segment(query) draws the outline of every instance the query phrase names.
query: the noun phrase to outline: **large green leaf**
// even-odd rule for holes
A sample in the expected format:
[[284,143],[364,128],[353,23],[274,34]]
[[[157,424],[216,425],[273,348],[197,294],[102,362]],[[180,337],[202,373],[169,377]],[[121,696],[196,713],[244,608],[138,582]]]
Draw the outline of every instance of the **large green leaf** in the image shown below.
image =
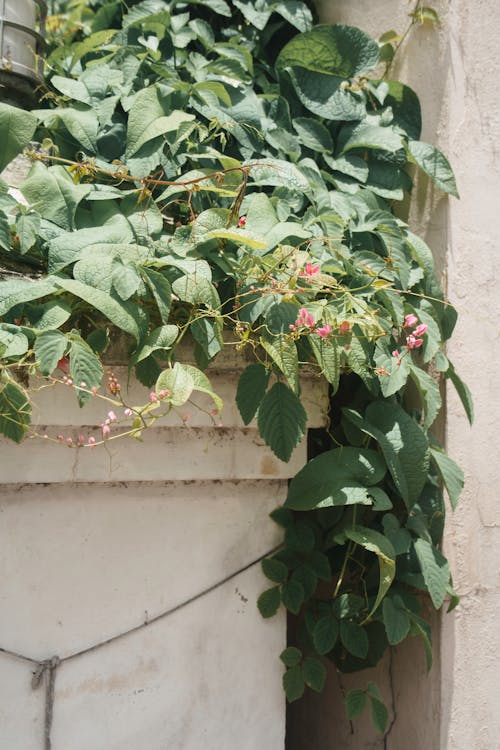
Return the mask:
[[10,309],[19,304],[42,298],[48,295],[56,289],[55,277],[47,277],[34,280],[22,279],[11,279],[4,281],[0,281],[0,316],[5,315]]
[[450,362],[445,374],[448,379],[450,379],[454,386],[461,401],[470,424],[472,424],[474,419],[474,407],[471,393],[467,385],[465,384],[457,373],[452,363]]
[[288,701],[292,702],[302,697],[305,687],[305,681],[302,670],[300,665],[296,665],[285,672],[283,676],[283,687]]
[[205,393],[211,397],[218,411],[221,412],[223,407],[223,402],[219,395],[213,391],[213,387],[208,377],[200,370],[198,368],[191,365],[184,364],[183,366],[185,371],[189,374],[193,382],[193,390]]
[[458,198],[459,197],[454,175],[451,167],[445,156],[437,148],[432,145],[417,141],[409,141],[408,147],[410,155],[418,165],[431,179],[441,190]]
[[0,390],[0,433],[19,444],[26,433],[29,426],[31,418],[31,405],[25,392],[17,385],[11,382],[7,382]]
[[287,68],[287,72],[297,95],[302,104],[311,112],[319,117],[331,120],[341,120],[350,121],[362,119],[365,112],[365,105],[363,100],[352,92],[339,87],[344,79],[319,72],[315,72],[298,67]]
[[44,375],[50,375],[56,367],[58,362],[63,356],[69,341],[64,334],[57,330],[49,330],[43,332],[37,336],[34,348],[35,355],[40,371]]
[[261,614],[264,618],[268,618],[274,616],[280,607],[281,599],[280,586],[275,586],[263,592],[259,597],[257,601],[257,605]]
[[369,646],[369,640],[365,629],[359,624],[343,618],[340,622],[340,639],[343,645],[349,653],[361,659],[367,658]]
[[153,330],[145,340],[137,353],[134,357],[134,362],[136,363],[141,361],[158,351],[163,352],[171,349],[177,337],[179,330],[176,325],[163,325]]
[[344,409],[343,413],[354,425],[375,439],[379,444],[394,481],[407,506],[411,507],[418,498],[423,488],[427,478],[429,466],[429,447],[427,439],[423,430],[413,418],[398,405],[381,401],[377,401],[369,405],[364,420],[354,410]]
[[278,458],[283,461],[288,461],[294,449],[304,435],[307,419],[307,415],[298,397],[284,383],[278,382],[273,385],[262,401],[258,413],[258,422],[259,432]]
[[463,471],[456,463],[456,462],[443,452],[434,448],[430,448],[430,454],[432,459],[437,468],[448,494],[452,508],[455,509],[458,503],[464,484],[464,475]]
[[142,330],[144,326],[144,314],[139,307],[127,302],[120,300],[101,290],[92,287],[73,279],[58,278],[57,285],[83,300],[92,307],[96,309],[104,315],[112,323],[138,340],[140,339]]
[[284,334],[280,334],[271,339],[267,338],[261,338],[260,342],[272,361],[286,377],[293,391],[297,394],[299,389],[298,370],[298,356],[296,344],[290,336]]
[[325,452],[308,462],[290,482],[285,506],[295,510],[310,510],[314,508],[362,503],[368,505],[372,503],[367,488],[378,483],[386,474],[386,468],[381,455],[372,450],[344,447]]
[[400,597],[385,597],[382,608],[384,624],[386,630],[388,642],[392,645],[396,645],[405,639],[409,632],[410,628],[410,620],[402,603]]
[[344,127],[340,135],[340,140],[342,145],[342,149],[341,153],[344,154],[353,149],[367,149],[380,150],[390,152],[395,152],[403,147],[403,140],[400,134],[391,126],[381,126],[362,122],[356,125],[349,125]]
[[339,633],[339,627],[338,620],[332,615],[327,615],[320,618],[315,625],[313,633],[313,641],[315,649],[319,654],[324,655],[330,652],[336,644]]
[[337,391],[340,379],[340,351],[339,347],[334,340],[323,339],[319,337],[310,336],[309,339],[315,357],[321,369],[322,374],[331,385],[334,393]]
[[439,609],[443,602],[447,592],[450,579],[450,574],[448,562],[434,545],[424,539],[421,538],[416,540],[414,546],[423,576],[430,595],[435,608]]
[[[82,406],[91,398],[91,394],[90,390],[94,387],[98,388],[101,383],[103,372],[103,368],[100,360],[89,345],[79,336],[72,333],[70,336],[71,342],[71,347],[69,355],[70,363],[70,373],[73,381],[80,405]],[[81,391],[80,386],[85,389]]]
[[318,658],[311,656],[307,656],[302,663],[302,672],[306,685],[318,693],[322,692],[326,679],[327,671],[325,665]]
[[359,716],[364,710],[366,703],[366,691],[356,688],[348,691],[346,698],[346,714],[348,719],[351,720]]
[[377,609],[391,585],[395,575],[395,552],[393,546],[386,536],[372,529],[365,527],[357,526],[353,529],[348,529],[344,532],[347,538],[371,552],[377,554],[379,565],[379,586],[377,596],[370,612],[365,619],[368,620]]
[[276,65],[280,69],[291,67],[301,67],[311,71],[327,74],[338,77],[342,80],[368,73],[377,65],[379,58],[379,49],[378,44],[358,28],[339,24],[335,25],[319,25],[310,31],[297,35],[283,47],[277,59]]
[[68,230],[75,229],[75,215],[78,205],[90,190],[90,185],[76,185],[67,171],[62,166],[55,166],[48,168],[40,162],[35,162],[28,176],[21,186],[22,193],[33,206],[45,219],[53,222],[62,228]]
[[34,134],[37,124],[37,118],[31,113],[25,110],[15,107],[0,101],[0,172],[29,144]]
[[16,325],[4,324],[0,324],[0,349],[2,352],[2,356],[6,358],[11,357],[17,357],[26,353],[29,347],[29,342],[26,336]]
[[142,268],[142,274],[155,300],[159,310],[163,323],[167,324],[169,320],[171,300],[171,287],[168,279],[160,273],[150,268]]
[[248,425],[254,417],[265,394],[269,380],[270,371],[260,364],[255,363],[247,366],[240,376],[238,383],[236,397],[236,402],[242,418],[245,425]]
[[186,366],[178,362],[176,362],[173,368],[169,368],[163,371],[156,382],[156,389],[157,393],[164,391],[169,392],[165,400],[175,406],[180,406],[188,401],[194,388],[194,381],[189,371]]
[[425,415],[423,423],[424,429],[428,429],[432,424],[439,413],[442,403],[439,388],[439,384],[426,372],[420,368],[412,364],[410,367],[410,375],[418,390],[424,407]]

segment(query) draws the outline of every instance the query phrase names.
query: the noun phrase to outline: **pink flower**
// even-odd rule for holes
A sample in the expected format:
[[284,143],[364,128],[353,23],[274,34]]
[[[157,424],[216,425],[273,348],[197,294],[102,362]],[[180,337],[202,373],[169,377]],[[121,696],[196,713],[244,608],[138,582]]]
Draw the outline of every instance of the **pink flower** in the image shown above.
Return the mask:
[[92,394],[95,395],[97,393],[98,389],[96,386],[93,386],[91,389]]
[[111,422],[117,421],[117,417],[115,413],[113,411],[109,411],[108,414],[108,418],[110,421]]
[[64,440],[64,436],[61,434],[60,433],[57,437],[57,440],[61,442]]
[[392,355],[393,357],[398,358],[400,357],[400,354],[398,350],[396,348],[394,351],[393,349]]
[[70,447],[71,447],[73,443],[73,439],[70,437],[69,436],[66,440],[67,445]]
[[57,361],[57,367],[60,369],[64,372],[68,372],[69,368],[69,361],[68,357],[63,357]]
[[96,438],[94,436],[90,436],[88,439],[88,445],[92,447],[93,446],[94,446],[96,442]]
[[320,266],[309,262],[305,266],[303,271],[299,272],[299,276],[304,277],[310,277],[314,276],[320,272]]
[[403,325],[403,327],[408,328],[410,328],[414,326],[418,323],[418,318],[413,314],[408,314],[405,318]]
[[158,398],[156,394],[157,393],[151,392],[149,396],[150,400],[152,403],[156,403],[158,400]]
[[349,322],[345,321],[339,325],[339,332],[343,335],[344,335],[350,330],[350,326]]
[[129,408],[127,408],[124,410],[124,414],[127,418],[128,417],[132,416],[133,411]]
[[332,330],[331,326],[329,324],[325,324],[325,325],[317,329],[316,332],[322,339],[325,339],[331,334]]
[[421,347],[423,343],[423,339],[418,338],[414,338],[416,337],[412,335],[411,335],[406,338],[407,345],[407,349],[409,350]]
[[106,424],[103,424],[102,427],[102,435],[104,440],[108,439],[108,438],[110,434],[110,426]]
[[413,333],[414,336],[418,337],[426,333],[426,332],[428,328],[427,324],[419,324],[415,329]]
[[246,216],[243,216],[239,218],[237,226],[239,227],[237,228],[244,228],[246,225]]
[[299,316],[295,322],[295,326],[298,327],[305,326],[311,328],[315,328],[316,322],[313,316],[304,308],[299,308]]

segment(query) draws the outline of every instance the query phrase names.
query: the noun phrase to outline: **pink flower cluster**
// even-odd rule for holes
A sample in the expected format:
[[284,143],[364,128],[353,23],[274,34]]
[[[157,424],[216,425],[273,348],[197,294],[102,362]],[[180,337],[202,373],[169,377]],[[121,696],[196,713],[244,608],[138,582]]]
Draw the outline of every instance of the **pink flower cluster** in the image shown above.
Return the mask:
[[298,276],[307,278],[308,277],[312,277],[316,275],[320,272],[320,265],[315,265],[311,262],[305,263],[305,265],[303,270],[299,272]]
[[[412,314],[407,314],[403,324],[403,329],[408,329],[408,335],[406,337],[406,350],[408,351],[419,348],[423,345],[424,341],[421,337],[426,333],[428,328],[427,324],[420,323],[416,315]],[[398,349],[396,349],[392,352],[392,356],[398,359],[398,365],[401,363],[401,355]],[[412,332],[409,331],[413,328]]]
[[[305,308],[299,308],[299,315],[294,324],[289,324],[289,329],[294,332],[301,328],[306,328],[315,333],[323,339],[327,339],[331,334],[333,330],[331,325],[326,323],[316,328],[316,322],[312,314],[308,312]],[[346,321],[345,321],[339,325],[339,331],[341,335],[345,335],[350,329],[350,324]]]

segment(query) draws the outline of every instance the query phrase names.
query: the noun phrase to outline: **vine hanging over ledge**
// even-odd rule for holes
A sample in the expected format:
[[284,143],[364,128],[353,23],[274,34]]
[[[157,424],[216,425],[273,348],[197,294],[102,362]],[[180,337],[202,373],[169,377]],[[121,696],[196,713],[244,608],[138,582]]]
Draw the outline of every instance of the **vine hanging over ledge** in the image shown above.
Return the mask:
[[[223,404],[205,372],[227,346],[250,351],[253,360],[241,374],[236,400],[245,425],[256,419],[260,433],[280,460],[287,461],[304,434],[307,416],[301,400],[300,371],[305,367],[328,380],[332,394],[331,424],[322,450],[292,480],[285,504],[273,516],[284,528],[284,548],[262,563],[273,585],[259,598],[260,613],[270,618],[282,604],[300,618],[299,641],[282,654],[287,699],[300,698],[306,685],[321,691],[328,657],[344,672],[375,665],[387,646],[420,634],[431,663],[431,631],[421,612],[421,592],[428,593],[435,607],[456,602],[447,561],[439,550],[445,515],[444,487],[454,508],[463,483],[462,473],[431,432],[441,407],[439,375],[452,380],[472,420],[470,395],[443,351],[457,319],[434,273],[431,249],[393,211],[412,188],[412,166],[420,167],[440,189],[457,196],[453,174],[445,157],[433,146],[420,141],[421,117],[417,95],[404,84],[376,76],[381,57],[387,61],[387,38],[378,44],[359,29],[341,25],[316,25],[305,2],[143,0],[127,8],[119,2],[65,3],[49,21],[51,47],[41,108],[29,113],[0,103],[0,170],[24,151],[33,164],[18,194],[0,181],[0,433],[16,442],[39,435],[30,421],[38,387],[71,387],[82,407],[92,398],[104,399],[107,414],[92,436],[43,435],[76,450],[88,450],[124,434],[136,437],[172,410],[183,410],[198,392],[213,398],[212,420],[218,425]],[[103,355],[116,338],[127,342],[129,370],[147,387],[143,404],[128,403],[126,390],[111,373],[103,387]],[[348,716],[358,715],[369,698],[376,726],[383,732],[388,716],[378,691],[373,685],[347,695]],[[186,340],[192,344],[196,365],[184,359]]]

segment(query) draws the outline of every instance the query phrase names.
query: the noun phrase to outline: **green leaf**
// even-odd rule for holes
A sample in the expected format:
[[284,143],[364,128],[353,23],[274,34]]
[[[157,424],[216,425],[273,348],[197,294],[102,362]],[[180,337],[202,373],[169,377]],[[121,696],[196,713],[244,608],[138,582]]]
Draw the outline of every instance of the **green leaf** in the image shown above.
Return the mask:
[[37,214],[31,213],[19,215],[16,222],[16,228],[19,239],[21,253],[25,253],[34,246],[38,237],[40,230],[40,218]]
[[328,153],[333,151],[333,142],[330,134],[327,128],[319,121],[313,118],[299,117],[293,120],[292,124],[297,133],[302,144],[316,152],[326,152]]
[[31,418],[31,404],[25,392],[18,386],[11,382],[7,382],[0,391],[0,433],[17,443],[20,443],[29,427]]
[[64,334],[57,330],[48,330],[38,335],[35,342],[34,350],[40,371],[44,375],[50,375],[56,367],[58,362],[63,356],[69,341]]
[[442,403],[439,389],[439,385],[427,372],[412,364],[410,366],[410,375],[418,390],[425,410],[425,418],[423,422],[424,429],[428,429],[432,424],[439,413]]
[[376,554],[378,558],[379,566],[379,586],[377,596],[370,612],[367,616],[365,621],[369,620],[378,607],[391,585],[395,575],[395,552],[391,543],[387,537],[380,533],[372,529],[360,526],[357,526],[353,529],[346,529],[344,533],[347,537],[367,550]]
[[383,602],[383,619],[388,641],[392,645],[396,645],[406,638],[410,629],[410,620],[399,597],[386,597]]
[[142,267],[142,273],[143,277],[147,284],[156,302],[163,323],[167,324],[169,319],[171,300],[171,287],[169,281],[160,273],[152,269]]
[[409,509],[418,498],[427,479],[429,466],[429,448],[427,439],[422,429],[415,420],[398,405],[380,401],[376,401],[369,405],[364,421],[355,411],[343,409],[343,414],[357,427],[375,439],[379,444],[390,472],[398,489],[406,504]]
[[103,369],[101,362],[90,346],[82,339],[74,334],[71,334],[71,347],[69,355],[70,363],[70,375],[73,380],[78,399],[81,406],[91,398],[91,393],[78,389],[82,382],[86,384],[84,387],[89,390],[93,387],[99,387],[102,379]]
[[262,401],[258,413],[258,426],[260,434],[280,460],[288,462],[294,449],[304,436],[307,419],[307,415],[298,397],[283,383],[278,382],[273,385]]
[[189,374],[193,382],[193,390],[196,391],[205,393],[211,397],[218,411],[221,412],[223,408],[223,401],[214,391],[211,383],[208,377],[198,368],[187,364],[183,365],[185,371]]
[[317,25],[310,31],[294,36],[291,41],[283,47],[276,61],[277,68],[299,67],[337,77],[343,80],[367,73],[375,67],[379,60],[379,51],[378,44],[358,28],[340,24],[330,25]]
[[448,493],[451,505],[453,510],[457,507],[461,492],[464,485],[464,473],[458,464],[445,453],[435,448],[430,448],[430,455],[436,467]]
[[385,81],[388,87],[388,92],[383,105],[391,107],[393,115],[393,123],[399,126],[408,134],[409,138],[416,140],[420,137],[422,122],[420,103],[418,97],[412,89],[398,81]]
[[343,81],[342,78],[319,72],[315,72],[298,67],[289,67],[287,71],[295,91],[301,103],[311,112],[319,117],[329,120],[341,120],[350,121],[362,119],[365,115],[365,105],[363,99],[349,90],[339,88]]
[[174,406],[180,406],[188,401],[194,388],[194,382],[190,372],[186,366],[178,362],[176,362],[173,368],[169,368],[163,371],[156,382],[156,391],[158,395],[162,391],[167,391],[171,394],[164,399]]
[[35,162],[32,167],[28,176],[21,186],[22,193],[44,219],[51,221],[65,230],[71,230],[75,228],[75,215],[78,205],[90,191],[90,185],[76,185],[67,171],[62,166],[55,166],[48,168],[40,162]]
[[260,343],[272,360],[275,365],[280,369],[287,379],[293,392],[297,394],[299,389],[298,372],[298,357],[296,345],[291,337],[284,334],[274,336],[271,340],[260,338]]
[[288,701],[292,702],[302,697],[305,687],[305,682],[301,667],[297,665],[287,670],[283,676],[283,687]]
[[306,193],[311,189],[308,181],[295,165],[286,161],[273,158],[268,158],[261,161],[253,161],[243,165],[250,167],[250,178],[255,185],[268,186],[285,186],[290,189],[295,189]]
[[338,637],[339,631],[339,627],[338,620],[330,614],[319,619],[314,627],[313,636],[313,641],[316,651],[321,655],[328,654],[334,647]]
[[356,623],[345,619],[340,620],[340,637],[342,644],[349,653],[361,659],[365,659],[368,653],[369,643],[368,637],[365,629]]
[[10,279],[6,281],[0,281],[0,316],[5,315],[10,309],[19,304],[43,298],[56,290],[55,277],[47,277],[34,280],[20,279]]
[[265,558],[261,563],[263,571],[267,578],[276,583],[282,583],[288,578],[288,568],[284,563],[274,558]]
[[269,618],[275,615],[281,604],[281,595],[279,586],[275,586],[263,592],[259,597],[257,601],[257,605],[261,615],[265,618]]
[[370,695],[371,707],[371,715],[373,724],[379,733],[383,734],[386,730],[388,722],[388,711],[383,701],[376,698]]
[[403,388],[407,381],[410,370],[410,365],[411,361],[409,356],[394,357],[390,351],[390,346],[384,339],[380,339],[377,343],[375,348],[374,359],[376,365],[380,370],[379,380],[381,389],[383,396],[387,398],[396,393]]
[[29,347],[29,343],[28,339],[20,329],[16,325],[4,324],[0,324],[0,349],[2,352],[2,357],[7,358],[20,356],[26,353]]
[[[285,506],[294,510],[310,510],[314,508],[353,504],[359,502],[370,504],[366,488],[378,483],[386,473],[386,468],[380,455],[372,450],[344,447],[325,452],[308,462],[290,482]],[[363,491],[359,497],[347,495],[350,489],[359,489]]]
[[287,527],[285,531],[285,544],[287,548],[302,553],[310,552],[314,549],[315,543],[315,536],[313,530],[307,523],[299,521]]
[[418,166],[428,175],[438,188],[458,198],[459,197],[453,172],[449,163],[445,156],[435,146],[418,141],[409,141],[408,146],[409,153]]
[[212,360],[223,348],[223,343],[221,330],[222,326],[220,319],[211,320],[205,317],[198,318],[191,324],[190,329],[192,335],[195,340],[201,347],[208,361]]
[[280,658],[283,663],[288,667],[293,667],[301,663],[302,659],[302,652],[298,648],[292,647],[288,647],[280,654]]
[[[161,116],[150,119],[149,114],[144,109],[143,96],[138,96],[129,114],[127,133],[127,149],[125,154],[126,158],[133,156],[144,144],[153,139],[165,134],[177,131],[181,125],[193,121],[196,117],[192,114],[178,110],[174,110],[169,114],[165,116]],[[144,93],[148,91],[147,88]]]
[[288,610],[294,614],[298,614],[305,598],[305,594],[304,589],[301,583],[292,579],[282,585],[281,592],[281,597],[284,605]]
[[139,340],[144,323],[144,313],[136,306],[131,303],[124,302],[103,291],[87,285],[73,279],[57,278],[57,285],[88,303],[93,308],[98,310],[118,327],[131,335],[137,340]]
[[417,634],[421,636],[423,641],[426,657],[426,663],[428,672],[431,668],[433,659],[432,648],[432,632],[430,626],[424,619],[419,617],[409,610],[408,614],[412,623],[412,634]]
[[366,694],[364,690],[358,688],[349,690],[346,696],[345,704],[346,710],[346,714],[349,721],[361,715],[366,705]]
[[212,309],[217,310],[220,306],[220,300],[217,291],[210,281],[205,277],[192,274],[187,274],[175,280],[172,285],[172,291],[182,300],[194,305],[199,304],[203,304]]
[[71,315],[71,309],[65,304],[54,299],[53,301],[46,303],[39,308],[40,312],[40,317],[34,319],[34,327],[39,330],[55,329],[60,327],[68,320]]
[[448,586],[450,579],[450,574],[448,562],[435,546],[424,539],[420,538],[415,541],[414,546],[423,576],[434,606],[437,610],[440,608],[446,595]]
[[119,261],[115,261],[112,266],[112,286],[122,300],[127,300],[136,293],[141,281],[139,276],[134,266],[130,264],[125,264]]
[[269,370],[260,364],[249,364],[242,373],[238,382],[236,397],[236,402],[244,424],[248,425],[254,417],[265,394],[269,380]]
[[316,359],[321,369],[322,374],[332,386],[333,394],[338,390],[340,378],[340,350],[335,341],[321,338],[321,337],[310,336],[308,339]]
[[470,424],[472,424],[474,420],[474,407],[471,393],[467,385],[461,380],[454,367],[450,361],[448,369],[445,374],[448,379],[450,379],[454,386],[461,401]]
[[394,153],[403,147],[403,141],[401,136],[393,127],[389,126],[384,127],[363,122],[354,125],[348,125],[343,128],[340,134],[340,140],[342,144],[341,155],[353,149],[369,149],[380,150]]
[[326,675],[327,673],[325,665],[316,657],[309,656],[304,659],[302,666],[302,672],[306,685],[318,693],[323,690],[326,679]]
[[37,118],[28,111],[0,102],[0,172],[30,143],[37,126]]
[[180,331],[176,325],[165,325],[155,329],[150,333],[137,353],[133,358],[133,363],[139,362],[157,351],[163,351],[171,349]]

